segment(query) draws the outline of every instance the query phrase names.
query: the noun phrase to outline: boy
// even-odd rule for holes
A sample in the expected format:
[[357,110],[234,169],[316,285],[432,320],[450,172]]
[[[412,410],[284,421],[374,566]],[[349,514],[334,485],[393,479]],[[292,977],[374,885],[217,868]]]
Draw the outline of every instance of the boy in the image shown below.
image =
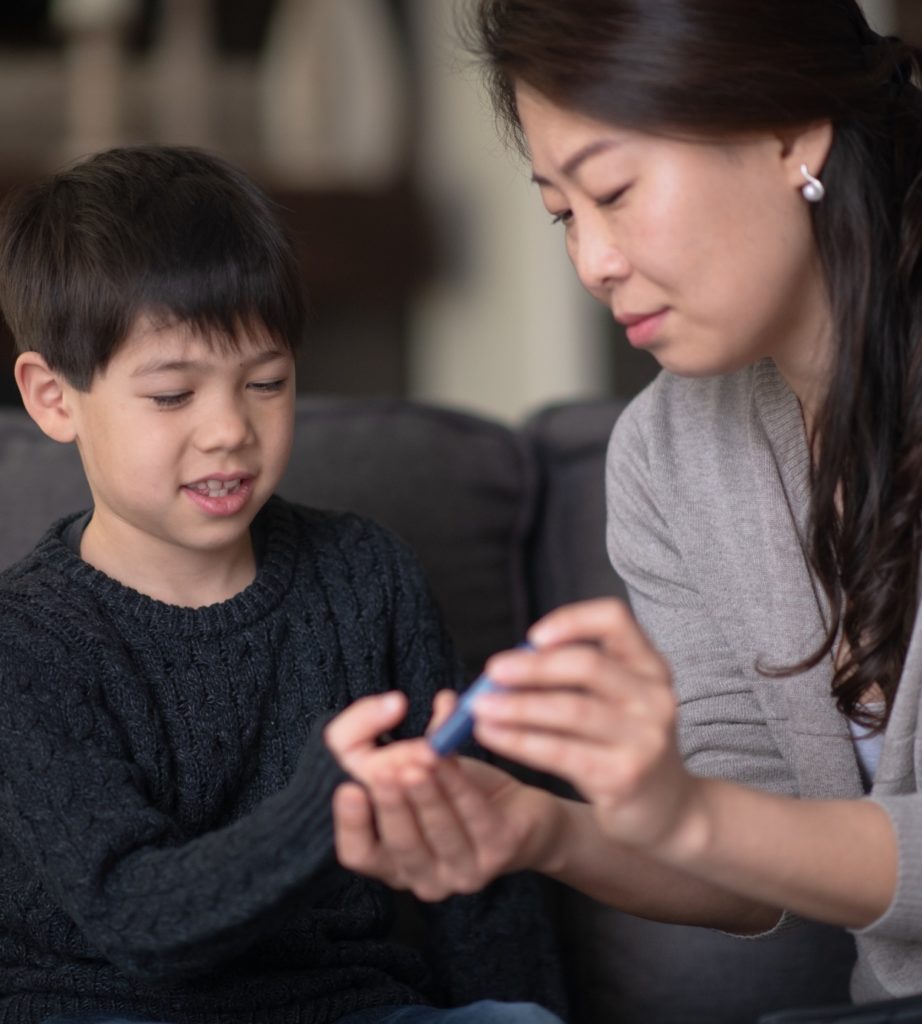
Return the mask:
[[55,524],[28,557],[0,575],[0,1022],[134,1019],[232,1024],[402,1020],[556,1021],[536,1005],[482,1003],[454,1012],[423,1009],[494,998],[558,1000],[556,968],[538,903],[525,878],[423,909],[429,929],[425,956],[392,937],[392,896],[380,886],[340,869],[332,855],[331,796],[342,776],[322,743],[323,724],[359,696],[400,687],[410,700],[406,734],[420,733],[435,689],[456,675],[449,646],[412,558],[389,534],[357,517],[301,509],[272,496],[291,450],[295,350],[305,325],[297,266],[266,199],[244,175],[210,155],[184,148],[142,147],[104,152],[14,196],[0,219],[0,306],[18,342],[16,378],[26,409],[47,435],[78,447],[94,508]]

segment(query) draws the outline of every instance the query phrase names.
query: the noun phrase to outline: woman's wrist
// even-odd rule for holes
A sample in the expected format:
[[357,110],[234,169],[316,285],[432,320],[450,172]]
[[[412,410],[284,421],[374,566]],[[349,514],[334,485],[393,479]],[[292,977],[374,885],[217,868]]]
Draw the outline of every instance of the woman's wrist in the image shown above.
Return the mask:
[[713,838],[717,817],[714,805],[717,794],[710,780],[689,776],[681,804],[681,812],[672,828],[658,840],[654,847],[647,851],[654,859],[680,869],[691,868],[706,858]]
[[528,803],[526,837],[522,847],[522,856],[517,868],[531,870],[552,877],[557,877],[563,869],[566,859],[565,845],[568,837],[573,831],[569,824],[566,806],[568,802],[544,789],[528,786],[524,788],[524,796]]

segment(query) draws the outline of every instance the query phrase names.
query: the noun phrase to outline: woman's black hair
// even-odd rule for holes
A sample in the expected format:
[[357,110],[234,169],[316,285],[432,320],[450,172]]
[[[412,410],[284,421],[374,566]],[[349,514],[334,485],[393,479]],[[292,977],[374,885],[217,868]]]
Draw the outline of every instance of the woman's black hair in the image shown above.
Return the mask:
[[0,306],[20,351],[37,351],[76,388],[87,391],[96,372],[103,370],[142,314],[157,322],[185,324],[214,343],[234,348],[248,329],[265,335],[294,352],[305,329],[305,306],[301,277],[291,246],[267,197],[246,175],[215,155],[191,147],[139,146],[106,150],[9,195],[0,210]]
[[[920,52],[896,38],[876,35],[854,0],[477,0],[467,39],[482,60],[499,122],[524,152],[525,144],[516,104],[516,86],[523,82],[558,105],[622,127],[712,138],[831,121],[835,137],[822,174],[827,198],[814,209],[814,230],[833,310],[837,347],[828,390],[815,425],[809,556],[832,609],[824,644],[787,673],[813,666],[831,653],[840,635],[848,642],[837,661],[832,686],[840,710],[856,721],[882,728],[892,707],[917,610],[922,534],[922,105]],[[875,682],[886,696],[886,714],[878,717],[864,707],[861,698]]]

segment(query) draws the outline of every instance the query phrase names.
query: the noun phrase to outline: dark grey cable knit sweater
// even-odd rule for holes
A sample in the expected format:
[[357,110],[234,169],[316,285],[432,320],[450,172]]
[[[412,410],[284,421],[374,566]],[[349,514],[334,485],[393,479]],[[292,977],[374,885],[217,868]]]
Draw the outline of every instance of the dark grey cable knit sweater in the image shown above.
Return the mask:
[[358,517],[304,510],[273,498],[256,519],[266,546],[255,582],[228,602],[196,610],[167,605],[127,589],[82,561],[62,540],[69,519],[53,526],[31,555],[0,575],[0,1022],[36,1022],[51,1014],[110,1009],[190,1024],[327,1022],[365,1006],[425,1002],[452,1005],[484,997],[534,1000],[559,1010],[561,999],[556,961],[534,879],[524,875],[501,880],[481,894],[424,907],[425,954],[393,939],[394,900],[386,888],[338,868],[332,851],[331,794],[341,775],[322,743],[322,723],[360,695],[401,687],[411,698],[407,733],[422,731],[435,688],[458,681],[453,658],[415,562],[391,535]]

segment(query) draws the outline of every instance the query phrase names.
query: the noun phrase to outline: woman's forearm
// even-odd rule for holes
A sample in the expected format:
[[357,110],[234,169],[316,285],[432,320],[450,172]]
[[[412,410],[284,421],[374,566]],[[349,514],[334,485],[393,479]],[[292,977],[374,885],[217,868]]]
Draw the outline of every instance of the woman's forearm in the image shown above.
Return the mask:
[[697,780],[696,806],[660,856],[703,880],[717,880],[731,891],[748,893],[755,898],[780,905],[800,915],[852,928],[870,925],[887,910],[895,894],[898,869],[897,837],[887,814],[879,805],[867,800],[806,800],[774,795],[719,780]]
[[600,901],[637,916],[668,922],[717,928],[741,934],[754,934],[771,929],[780,917],[781,909],[738,895],[668,864],[662,863],[602,835],[589,804],[547,796],[554,806],[544,818],[545,836],[534,845],[534,861],[529,866]]
[[695,807],[682,827],[655,851],[638,851],[603,836],[591,805],[557,799],[543,845],[536,846],[539,870],[600,900],[641,917],[714,927],[745,934],[767,930],[776,922],[782,908],[823,922],[857,928],[870,924],[888,908],[896,888],[897,850],[894,832],[884,809],[869,801],[815,801],[776,796],[731,783],[697,779]]

